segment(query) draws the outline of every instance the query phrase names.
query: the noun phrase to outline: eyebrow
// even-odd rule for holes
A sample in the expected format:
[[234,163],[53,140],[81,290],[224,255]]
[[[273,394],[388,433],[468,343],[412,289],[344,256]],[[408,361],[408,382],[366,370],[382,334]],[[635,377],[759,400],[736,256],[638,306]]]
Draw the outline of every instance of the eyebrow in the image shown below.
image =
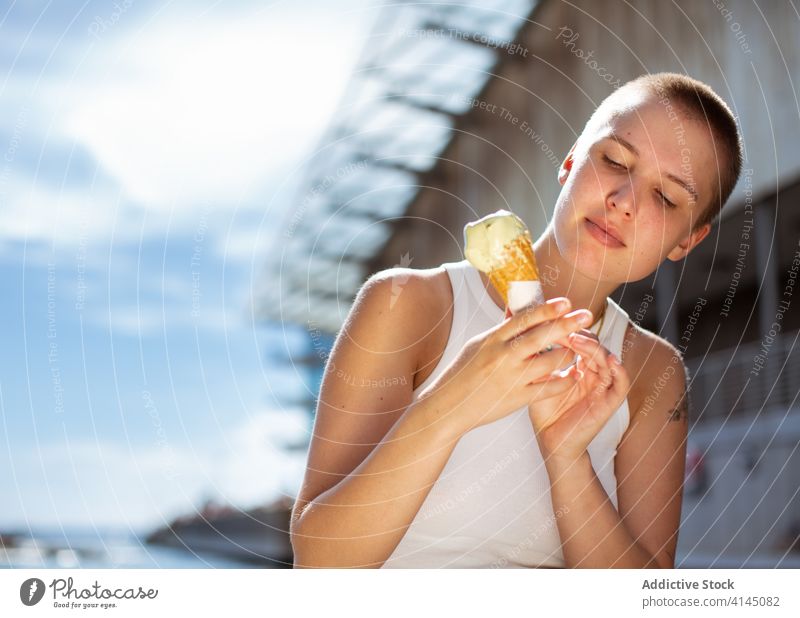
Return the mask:
[[[665,176],[686,190],[694,200],[695,202],[699,202],[699,197],[697,191],[688,183],[679,177],[668,172]],[[641,156],[639,150],[632,144],[623,138],[613,133],[606,138],[616,142],[633,153],[637,157]]]

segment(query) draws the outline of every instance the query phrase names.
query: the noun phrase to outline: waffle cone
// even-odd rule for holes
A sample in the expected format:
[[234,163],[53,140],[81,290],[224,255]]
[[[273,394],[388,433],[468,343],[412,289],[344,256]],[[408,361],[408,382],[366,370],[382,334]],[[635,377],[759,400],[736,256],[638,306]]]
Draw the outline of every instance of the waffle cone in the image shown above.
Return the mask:
[[491,282],[503,298],[507,305],[509,289],[511,281],[536,281],[540,279],[532,244],[529,232],[517,236],[511,243],[504,247],[504,259],[501,267],[490,270],[487,274]]

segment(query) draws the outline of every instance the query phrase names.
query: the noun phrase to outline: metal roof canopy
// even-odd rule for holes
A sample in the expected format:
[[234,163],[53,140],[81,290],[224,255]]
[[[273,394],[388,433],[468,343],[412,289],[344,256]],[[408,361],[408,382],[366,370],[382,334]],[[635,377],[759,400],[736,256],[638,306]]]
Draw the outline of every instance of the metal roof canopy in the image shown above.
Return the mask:
[[452,138],[455,123],[472,108],[471,101],[483,90],[534,8],[535,0],[462,0],[425,4],[398,2],[383,8],[334,117],[305,173],[305,189],[287,214],[276,250],[266,266],[262,289],[256,293],[256,306],[261,319],[298,322],[333,333],[339,329],[353,298],[367,274],[365,264],[378,253],[391,236],[393,223],[401,219],[418,191],[421,178],[435,166],[440,155]]

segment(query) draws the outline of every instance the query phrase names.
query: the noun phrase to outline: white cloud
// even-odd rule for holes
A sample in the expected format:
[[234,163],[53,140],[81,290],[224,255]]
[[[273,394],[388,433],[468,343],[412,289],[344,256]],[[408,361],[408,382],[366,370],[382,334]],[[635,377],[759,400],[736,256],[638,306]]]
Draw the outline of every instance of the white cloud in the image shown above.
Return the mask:
[[[120,198],[119,190],[104,182],[87,187],[69,186],[61,189],[46,182],[45,178],[20,173],[7,180],[0,192],[0,242],[11,246],[25,241],[35,255],[38,249],[36,245],[49,247],[55,254],[62,250],[74,257],[79,251],[87,254],[86,266],[90,269],[108,267],[109,245],[138,245],[141,239],[166,234],[172,229],[179,234],[186,228],[195,225],[195,219],[190,212],[181,212],[172,217],[147,215],[143,210]],[[100,251],[104,251],[102,264],[88,258],[97,258]]]
[[200,305],[195,314],[191,302],[191,298],[187,298],[185,303],[177,303],[171,301],[162,305],[149,299],[133,305],[114,304],[109,311],[92,311],[87,314],[88,319],[93,323],[109,329],[117,336],[142,337],[163,336],[165,332],[171,332],[177,329],[197,329],[204,335],[211,333],[230,333],[235,330],[250,328],[243,320],[241,307],[232,303],[228,310],[224,307]]
[[65,132],[87,146],[108,172],[120,180],[127,194],[147,206],[162,208],[212,201],[234,206],[251,197],[267,177],[299,160],[313,144],[338,99],[359,40],[347,39],[347,33],[320,22],[325,16],[308,15],[305,22],[278,17],[277,11],[248,16],[240,13],[218,20],[195,20],[190,24],[159,21],[114,43],[101,41],[96,51],[102,58],[90,79],[83,83],[66,120]]
[[282,445],[302,442],[308,439],[311,428],[308,415],[301,410],[287,409],[259,412],[232,429],[227,436],[227,447],[219,461],[215,463],[210,472],[218,492],[223,499],[242,508],[250,508],[264,502],[266,497],[273,499],[284,493],[294,493],[299,487],[305,467],[306,453],[302,451],[286,451],[281,449]]
[[160,308],[146,305],[138,307],[133,306],[122,308],[114,307],[105,314],[93,313],[89,316],[93,322],[107,326],[115,335],[121,336],[144,337],[161,334],[165,331],[166,322]]
[[73,190],[55,191],[37,183],[32,178],[25,181],[10,184],[0,220],[0,238],[31,242],[44,241],[58,245],[74,246],[100,235],[108,235],[114,223],[114,217],[118,204],[112,196],[106,195],[103,200],[98,200],[89,192],[78,192]]
[[218,237],[215,243],[215,252],[225,261],[231,261],[240,263],[244,265],[253,264],[256,268],[260,267],[274,236],[271,229],[265,227],[240,226],[232,229],[227,235]]
[[272,410],[259,412],[247,419],[232,431],[232,438],[236,445],[243,447],[247,450],[261,450],[267,444],[272,446],[296,443],[307,439],[310,428],[308,415],[299,409],[285,409],[283,410]]
[[[348,0],[334,6],[321,2],[279,2],[266,6],[175,3],[154,13],[143,4],[137,18],[132,13],[98,40],[88,36],[66,42],[59,55],[70,62],[50,63],[42,73],[21,65],[8,75],[0,108],[7,112],[9,130],[14,129],[14,162],[0,176],[0,251],[16,250],[15,240],[71,250],[80,238],[114,238],[115,243],[138,243],[142,222],[141,206],[155,210],[143,231],[145,239],[164,232],[167,225],[175,232],[195,230],[197,209],[268,212],[262,227],[270,227],[290,196],[303,160],[320,136],[344,88],[348,74],[368,32],[368,22],[374,15],[367,0]],[[234,221],[227,239],[216,238],[225,228],[209,228],[209,239],[217,251],[227,251],[225,258],[241,263],[262,258],[257,229]],[[88,153],[88,160],[77,165],[71,156],[45,158],[47,166],[34,162],[53,152]],[[46,37],[36,40],[42,54],[55,42]],[[100,167],[92,169],[92,156]],[[12,143],[0,145],[4,152]]]

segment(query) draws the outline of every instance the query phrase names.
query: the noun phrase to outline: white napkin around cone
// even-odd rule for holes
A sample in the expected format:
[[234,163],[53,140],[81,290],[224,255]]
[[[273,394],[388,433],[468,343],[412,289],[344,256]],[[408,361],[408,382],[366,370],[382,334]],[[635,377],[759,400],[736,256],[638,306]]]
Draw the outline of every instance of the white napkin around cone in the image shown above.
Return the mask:
[[546,300],[543,293],[541,282],[537,281],[511,281],[509,285],[508,296],[508,304],[512,314],[516,313],[522,309],[529,305],[535,305],[544,304]]

